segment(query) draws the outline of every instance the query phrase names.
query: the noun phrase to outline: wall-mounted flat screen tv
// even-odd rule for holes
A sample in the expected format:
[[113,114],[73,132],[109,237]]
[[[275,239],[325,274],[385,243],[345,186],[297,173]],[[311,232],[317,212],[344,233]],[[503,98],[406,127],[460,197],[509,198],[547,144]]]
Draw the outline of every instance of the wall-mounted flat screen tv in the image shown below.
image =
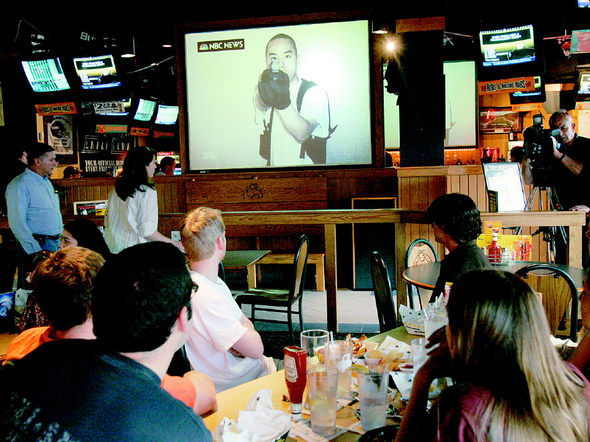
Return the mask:
[[118,76],[114,58],[112,54],[98,56],[78,57],[73,59],[75,70],[81,82],[82,89],[103,89],[121,86],[121,82]]
[[137,107],[134,114],[134,120],[142,122],[147,122],[151,121],[155,112],[157,106],[157,102],[155,100],[151,100],[142,98],[140,98],[137,103]]
[[519,91],[510,93],[510,104],[536,103],[544,103],[546,99],[545,85],[543,81],[542,76],[534,76],[534,85],[535,87],[533,91]]
[[177,122],[179,113],[179,107],[176,105],[168,105],[158,104],[157,111],[155,119],[155,124],[160,125],[173,125]]
[[509,78],[524,75],[542,74],[541,45],[532,24],[525,25],[498,29],[487,29],[479,31],[479,62],[478,71],[480,79]]
[[184,34],[187,154],[189,170],[202,171],[356,165],[371,165],[373,160],[370,33],[368,19],[353,19],[251,28],[207,31]]
[[583,70],[578,73],[577,95],[576,99],[580,101],[590,101],[590,70]]
[[46,93],[63,91],[71,89],[61,64],[59,57],[52,58],[24,61],[21,62],[24,72],[33,92]]

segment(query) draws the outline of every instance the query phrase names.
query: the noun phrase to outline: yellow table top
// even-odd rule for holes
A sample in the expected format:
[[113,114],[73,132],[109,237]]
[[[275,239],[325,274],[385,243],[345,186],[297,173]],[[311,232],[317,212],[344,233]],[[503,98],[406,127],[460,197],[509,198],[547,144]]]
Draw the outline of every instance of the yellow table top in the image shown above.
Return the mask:
[[[272,391],[272,400],[274,409],[280,410],[290,413],[288,401],[283,401],[283,396],[288,397],[284,376],[284,369],[271,374],[251,381],[224,391],[217,394],[218,410],[204,417],[205,426],[213,433],[224,417],[237,421],[240,410],[244,410],[252,396],[261,389],[268,389]],[[386,336],[390,336],[401,341],[408,343],[417,336],[407,334],[404,327],[402,326],[387,332],[373,336],[367,339],[380,343]],[[360,435],[352,433],[348,433],[340,436],[336,439],[337,441],[357,440]],[[342,425],[341,420],[346,420],[349,416],[341,416],[339,412],[338,421],[338,425]]]

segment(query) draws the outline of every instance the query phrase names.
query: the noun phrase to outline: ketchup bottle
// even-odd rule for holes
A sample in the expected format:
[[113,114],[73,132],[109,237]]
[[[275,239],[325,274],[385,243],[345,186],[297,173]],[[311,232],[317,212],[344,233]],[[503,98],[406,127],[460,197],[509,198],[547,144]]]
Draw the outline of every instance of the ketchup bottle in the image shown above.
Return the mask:
[[498,244],[498,233],[494,231],[492,235],[492,241],[488,249],[488,253],[487,253],[490,264],[500,264],[502,255],[502,248]]
[[292,421],[297,421],[301,419],[302,404],[303,400],[303,395],[306,385],[306,370],[307,354],[306,350],[296,346],[289,346],[284,348],[284,362],[285,380],[289,396]]

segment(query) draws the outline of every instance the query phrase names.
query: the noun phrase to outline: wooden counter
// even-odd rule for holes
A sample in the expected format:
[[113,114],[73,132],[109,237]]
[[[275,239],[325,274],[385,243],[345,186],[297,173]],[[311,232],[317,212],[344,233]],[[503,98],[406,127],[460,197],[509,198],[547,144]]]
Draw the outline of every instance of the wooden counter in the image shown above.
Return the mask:
[[[407,231],[414,225],[429,225],[425,210],[381,209],[344,209],[340,210],[297,210],[241,212],[223,212],[223,218],[226,226],[287,225],[322,226],[325,238],[325,251],[327,306],[327,322],[329,330],[338,332],[337,309],[337,257],[336,225],[358,223],[394,223],[396,240],[396,276],[398,304],[406,304],[406,284],[402,277],[404,259],[406,248]],[[529,212],[485,213],[481,215],[483,221],[490,220],[502,222],[504,226],[568,226],[568,236],[569,252],[568,265],[581,267],[582,251],[581,246],[585,214],[581,212]],[[161,220],[178,225],[185,214],[161,214]]]

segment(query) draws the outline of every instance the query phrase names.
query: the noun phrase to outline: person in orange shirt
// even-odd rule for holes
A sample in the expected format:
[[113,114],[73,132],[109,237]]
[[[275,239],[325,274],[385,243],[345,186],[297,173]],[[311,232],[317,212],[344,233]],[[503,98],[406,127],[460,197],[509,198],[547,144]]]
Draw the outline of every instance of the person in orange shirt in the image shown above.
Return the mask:
[[[92,290],[94,278],[105,262],[100,254],[85,248],[76,246],[63,249],[53,253],[39,264],[31,276],[33,290],[32,294],[52,325],[27,329],[15,337],[8,347],[4,364],[11,363],[22,358],[46,342],[62,339],[95,339],[90,308]],[[202,414],[216,407],[216,391],[212,380],[204,374],[191,370],[182,377],[165,375],[162,381],[162,387],[174,397],[193,409],[198,414]]]

